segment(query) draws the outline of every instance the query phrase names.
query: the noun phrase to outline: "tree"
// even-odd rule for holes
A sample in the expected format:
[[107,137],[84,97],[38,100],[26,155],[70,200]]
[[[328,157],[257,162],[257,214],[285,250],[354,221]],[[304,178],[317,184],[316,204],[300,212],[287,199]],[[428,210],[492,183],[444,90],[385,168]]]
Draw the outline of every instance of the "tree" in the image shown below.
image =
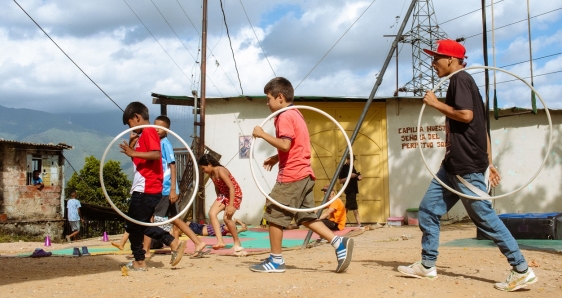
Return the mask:
[[[99,177],[100,161],[93,156],[85,157],[85,163],[83,168],[77,173],[73,173],[67,185],[65,192],[68,195],[71,190],[76,190],[79,198],[82,202],[96,205],[110,207],[103,194]],[[104,167],[104,184],[107,192],[113,202],[121,211],[126,212],[128,208],[126,200],[129,196],[129,192],[131,187],[131,181],[129,181],[125,173],[122,172],[121,166],[119,161],[109,160]]]

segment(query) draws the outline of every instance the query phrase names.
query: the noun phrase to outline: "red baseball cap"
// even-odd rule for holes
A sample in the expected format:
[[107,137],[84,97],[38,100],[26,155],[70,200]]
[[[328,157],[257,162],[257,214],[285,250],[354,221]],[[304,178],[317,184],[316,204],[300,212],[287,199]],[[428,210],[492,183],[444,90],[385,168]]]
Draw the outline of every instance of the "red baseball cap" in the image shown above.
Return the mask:
[[466,50],[464,46],[456,41],[449,39],[440,40],[436,41],[437,46],[437,50],[433,51],[429,49],[422,49],[425,53],[431,56],[440,55],[444,56],[448,56],[460,59],[469,58],[464,54],[466,54]]

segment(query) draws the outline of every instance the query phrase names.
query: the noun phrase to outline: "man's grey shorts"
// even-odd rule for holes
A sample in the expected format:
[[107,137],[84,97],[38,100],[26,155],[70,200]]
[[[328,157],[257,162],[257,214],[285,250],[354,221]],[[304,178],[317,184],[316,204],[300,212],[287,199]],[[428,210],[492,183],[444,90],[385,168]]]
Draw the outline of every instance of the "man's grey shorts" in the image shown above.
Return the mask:
[[[300,209],[305,208],[311,208],[315,207],[315,203],[313,190],[315,183],[309,176],[301,180],[293,182],[285,183],[276,182],[270,194],[271,197],[281,204],[287,206]],[[298,226],[304,222],[316,220],[318,216],[313,212],[295,212],[286,210],[268,201],[267,200],[266,209],[264,213],[264,217],[268,222],[276,224],[283,227],[289,226],[294,217]]]

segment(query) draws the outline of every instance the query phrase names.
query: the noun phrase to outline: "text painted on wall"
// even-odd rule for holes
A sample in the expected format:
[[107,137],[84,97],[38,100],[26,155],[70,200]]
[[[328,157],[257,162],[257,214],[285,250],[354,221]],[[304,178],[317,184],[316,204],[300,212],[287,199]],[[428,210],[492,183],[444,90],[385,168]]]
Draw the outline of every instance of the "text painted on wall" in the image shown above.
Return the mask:
[[[438,132],[445,132],[445,125],[436,125],[434,126],[430,126],[420,127],[420,143],[419,145],[423,148],[445,148],[445,140],[440,136],[439,136]],[[398,129],[398,133],[400,136],[401,145],[401,149],[414,149],[418,147],[418,134],[418,127],[404,127]]]

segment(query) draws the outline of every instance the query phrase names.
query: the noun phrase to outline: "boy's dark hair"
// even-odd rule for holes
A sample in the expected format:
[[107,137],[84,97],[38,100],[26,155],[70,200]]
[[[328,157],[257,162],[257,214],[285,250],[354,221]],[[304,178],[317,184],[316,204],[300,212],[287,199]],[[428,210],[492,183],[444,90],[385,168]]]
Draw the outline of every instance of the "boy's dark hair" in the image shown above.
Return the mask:
[[171,123],[170,119],[166,116],[165,115],[161,115],[157,117],[156,116],[155,121],[158,120],[166,123],[169,129],[171,125]]
[[205,166],[209,165],[209,164],[215,167],[218,166],[222,166],[212,155],[208,154],[203,154],[198,160],[198,165]]
[[143,103],[139,102],[131,102],[126,108],[123,113],[123,124],[126,125],[128,124],[128,120],[133,119],[135,114],[139,114],[143,119],[148,121],[149,119],[149,113],[148,109]]
[[34,176],[36,173],[41,173],[41,171],[39,170],[34,170],[33,173]]
[[275,97],[279,94],[282,94],[287,102],[293,102],[294,98],[294,90],[292,85],[290,81],[283,77],[277,77],[272,79],[265,85],[264,90],[265,95],[270,94]]

